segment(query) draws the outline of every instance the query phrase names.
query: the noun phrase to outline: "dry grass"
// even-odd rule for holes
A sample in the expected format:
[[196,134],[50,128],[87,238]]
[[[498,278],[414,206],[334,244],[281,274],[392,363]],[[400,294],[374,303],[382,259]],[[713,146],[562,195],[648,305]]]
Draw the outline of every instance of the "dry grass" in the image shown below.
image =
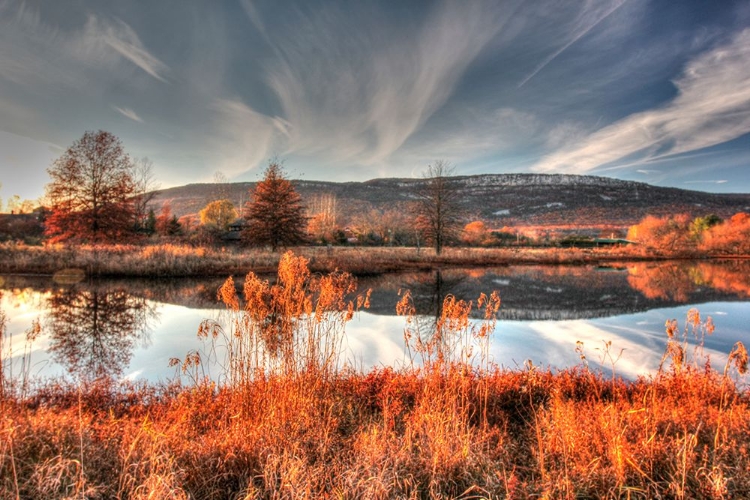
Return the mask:
[[[554,373],[533,368],[504,372],[486,360],[486,344],[500,300],[494,295],[470,302],[447,298],[439,315],[428,323],[414,314],[408,293],[403,294],[398,311],[405,316],[405,339],[414,363],[398,371],[386,368],[363,373],[340,363],[340,341],[346,323],[367,298],[353,294],[353,279],[343,272],[320,277],[309,272],[306,259],[289,254],[282,257],[277,282],[272,285],[250,274],[240,295],[230,281],[219,291],[228,311],[224,323],[203,325],[208,350],[178,360],[191,384],[131,385],[102,381],[79,385],[45,384],[21,395],[16,384],[4,384],[0,433],[0,498],[515,498],[743,498],[750,495],[750,393],[736,384],[747,365],[747,353],[739,343],[725,368],[713,370],[698,350],[686,349],[685,338],[710,334],[711,322],[692,310],[684,328],[668,323],[672,353],[655,376],[628,382],[581,367]],[[200,370],[208,355],[216,355],[225,369],[219,384],[203,378]],[[484,321],[467,321],[473,308],[482,308]]]
[[[15,244],[0,244],[0,273],[54,274],[67,270],[82,270],[87,276],[128,276],[132,277],[193,276],[222,276],[238,274],[251,270],[260,273],[272,272],[277,268],[281,255],[267,250],[232,246],[227,248],[199,247],[172,244],[150,245],[108,245],[68,247],[60,245],[30,246]],[[357,275],[364,275],[406,270],[425,270],[446,266],[494,266],[512,264],[580,264],[592,262],[653,259],[654,255],[632,247],[592,249],[562,248],[446,248],[438,257],[433,250],[402,247],[301,247],[294,250],[308,259],[310,269],[315,272],[327,272],[339,269]]]

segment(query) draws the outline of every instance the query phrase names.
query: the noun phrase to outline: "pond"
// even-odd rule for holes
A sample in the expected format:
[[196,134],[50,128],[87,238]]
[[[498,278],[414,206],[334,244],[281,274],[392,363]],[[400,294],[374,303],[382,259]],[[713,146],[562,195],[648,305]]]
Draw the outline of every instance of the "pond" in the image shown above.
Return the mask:
[[[359,290],[372,289],[371,306],[347,324],[343,346],[345,362],[363,370],[381,366],[401,367],[411,362],[404,346],[405,319],[394,313],[400,290],[410,290],[419,316],[429,324],[446,294],[473,301],[482,293],[499,292],[502,302],[489,350],[491,360],[499,366],[512,369],[536,366],[555,369],[582,364],[581,353],[590,367],[616,371],[618,375],[631,379],[657,371],[666,346],[665,321],[677,318],[682,332],[689,309],[696,308],[704,320],[710,315],[716,330],[702,341],[701,355],[709,355],[712,365],[721,370],[733,345],[739,340],[750,346],[750,261],[740,260],[624,263],[604,266],[514,266],[474,269],[447,269],[433,272],[392,274],[359,279]],[[167,381],[179,375],[169,361],[193,351],[206,353],[207,345],[195,335],[203,319],[225,320],[226,312],[215,296],[222,279],[186,280],[91,280],[69,283],[49,277],[11,276],[0,277],[0,307],[6,316],[6,338],[2,348],[6,375],[26,372],[30,378],[112,376],[120,379]],[[217,379],[221,368],[208,365],[202,368],[206,374]],[[32,340],[27,335],[36,321],[41,329]]]

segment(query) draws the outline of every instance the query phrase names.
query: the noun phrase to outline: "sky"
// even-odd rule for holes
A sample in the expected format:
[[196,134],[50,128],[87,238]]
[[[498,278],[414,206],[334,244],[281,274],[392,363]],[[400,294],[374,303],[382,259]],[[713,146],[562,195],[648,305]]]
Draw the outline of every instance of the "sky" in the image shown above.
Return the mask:
[[161,188],[198,182],[259,180],[270,159],[282,160],[290,179],[358,181],[381,177],[419,177],[436,159],[451,162],[457,175],[522,172],[589,174],[711,192],[750,192],[750,0],[486,0],[342,1],[167,0],[156,2],[103,2],[99,0],[0,1],[0,196],[4,201],[15,194],[33,200],[43,195],[50,164],[87,131],[106,130],[119,137],[131,158],[149,157]]

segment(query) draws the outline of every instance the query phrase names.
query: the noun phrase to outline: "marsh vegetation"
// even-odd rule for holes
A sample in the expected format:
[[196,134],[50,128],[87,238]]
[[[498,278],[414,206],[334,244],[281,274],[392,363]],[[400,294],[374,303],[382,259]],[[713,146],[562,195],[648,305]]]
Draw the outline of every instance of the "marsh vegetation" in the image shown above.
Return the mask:
[[[218,292],[228,312],[221,322],[207,321],[198,329],[208,348],[183,353],[173,361],[181,376],[168,384],[117,382],[107,377],[81,376],[62,382],[29,380],[29,372],[8,366],[10,332],[3,328],[0,470],[2,498],[52,497],[93,498],[284,498],[315,497],[366,498],[581,498],[732,498],[750,492],[750,399],[746,386],[747,351],[737,342],[722,366],[715,366],[701,347],[703,337],[713,334],[713,321],[693,309],[685,320],[666,324],[667,347],[657,373],[629,381],[618,376],[618,346],[606,346],[607,370],[589,366],[590,352],[580,346],[580,365],[558,371],[529,364],[510,371],[494,365],[486,352],[501,303],[497,294],[481,295],[470,301],[448,295],[434,315],[419,315],[412,295],[404,289],[397,306],[403,318],[405,347],[411,361],[402,366],[360,370],[341,360],[341,345],[347,323],[368,306],[368,290],[357,290],[353,276],[344,272],[312,274],[308,258],[288,253],[281,257],[275,281],[250,273],[240,289],[229,279]],[[213,355],[224,369],[218,381],[205,377],[202,369]],[[25,335],[31,343],[39,331],[32,327]]]

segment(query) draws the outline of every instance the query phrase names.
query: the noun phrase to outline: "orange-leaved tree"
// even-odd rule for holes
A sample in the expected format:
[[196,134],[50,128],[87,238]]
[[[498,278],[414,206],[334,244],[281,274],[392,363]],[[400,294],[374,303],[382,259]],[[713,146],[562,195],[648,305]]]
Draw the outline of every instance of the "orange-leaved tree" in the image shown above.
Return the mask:
[[695,242],[691,237],[690,226],[691,220],[688,214],[679,214],[668,217],[664,217],[646,216],[640,223],[629,228],[627,238],[632,241],[636,241],[651,248],[662,251],[672,252],[689,249],[695,247]]
[[296,245],[306,241],[306,230],[307,222],[300,196],[295,189],[293,184],[285,177],[282,166],[278,162],[272,161],[265,171],[264,179],[257,183],[251,197],[251,201],[245,205],[244,215],[249,224],[244,233],[244,238],[247,243],[255,245],[269,245],[274,252],[281,247]]
[[105,131],[86,133],[63,153],[48,170],[52,182],[46,186],[46,193],[50,206],[50,214],[46,221],[46,235],[53,241],[100,242],[117,240],[133,232],[134,202],[136,187],[133,176],[133,164],[117,137]]
[[739,212],[727,220],[713,225],[706,230],[700,243],[700,248],[705,251],[720,254],[746,255],[750,254],[750,214],[743,212]]
[[486,226],[483,221],[475,220],[465,225],[462,234],[461,238],[463,242],[469,245],[481,245],[487,242],[488,232]]

